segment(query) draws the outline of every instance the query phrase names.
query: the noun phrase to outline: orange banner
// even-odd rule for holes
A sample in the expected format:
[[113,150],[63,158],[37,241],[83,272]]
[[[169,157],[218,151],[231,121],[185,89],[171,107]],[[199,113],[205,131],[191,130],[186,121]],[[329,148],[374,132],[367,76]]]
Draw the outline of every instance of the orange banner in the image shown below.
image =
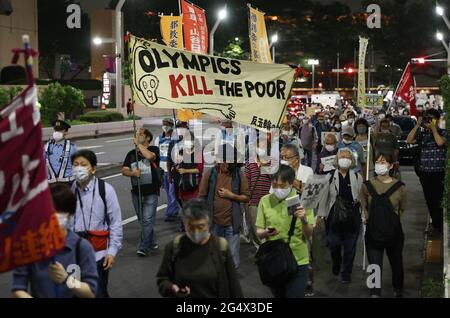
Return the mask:
[[162,16],[160,22],[160,27],[162,38],[165,44],[170,47],[174,48],[183,49],[183,45],[182,22],[182,16]]

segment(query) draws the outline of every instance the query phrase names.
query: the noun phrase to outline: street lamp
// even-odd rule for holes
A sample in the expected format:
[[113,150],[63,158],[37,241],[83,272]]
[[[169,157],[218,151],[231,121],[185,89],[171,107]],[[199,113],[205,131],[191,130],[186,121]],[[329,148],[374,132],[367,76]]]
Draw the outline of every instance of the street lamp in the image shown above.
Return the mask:
[[106,38],[97,37],[93,38],[93,43],[97,46],[99,46],[106,43],[115,43],[115,39],[111,38]]
[[442,43],[445,48],[447,52],[447,72],[450,77],[450,42],[448,45],[444,39],[444,34],[438,31],[436,34],[436,38]]
[[445,12],[444,8],[437,3],[436,6],[436,13],[443,18],[443,19],[449,30],[450,32],[450,22],[446,15],[445,16]]
[[218,18],[212,29],[210,33],[209,40],[209,54],[212,55],[214,54],[214,34],[222,20],[224,20],[227,16],[227,5],[225,5],[218,13]]
[[318,59],[308,59],[307,63],[312,66],[312,90],[314,93],[315,85],[315,66],[320,64]]
[[269,49],[272,48],[272,62],[275,63],[275,45],[274,45],[278,40],[278,35],[276,32],[271,38],[271,43],[269,47]]

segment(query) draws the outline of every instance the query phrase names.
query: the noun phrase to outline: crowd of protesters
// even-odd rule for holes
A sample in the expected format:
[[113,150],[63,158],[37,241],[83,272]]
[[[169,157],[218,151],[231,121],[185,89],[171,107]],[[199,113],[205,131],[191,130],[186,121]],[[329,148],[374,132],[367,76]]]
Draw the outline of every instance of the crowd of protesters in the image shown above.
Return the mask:
[[[244,297],[237,275],[240,264],[240,238],[243,223],[247,224],[251,240],[258,247],[257,264],[262,281],[276,297],[301,297],[313,295],[313,232],[323,225],[332,262],[330,272],[341,278],[342,285],[352,282],[352,270],[359,236],[363,234],[369,264],[382,266],[385,249],[392,268],[392,286],[397,297],[403,296],[403,248],[405,240],[400,217],[407,212],[406,185],[399,180],[399,139],[405,131],[393,121],[399,116],[414,120],[415,127],[407,132],[406,143],[418,145],[414,165],[422,186],[434,231],[442,231],[443,213],[441,206],[448,138],[441,111],[435,108],[421,109],[412,117],[408,108],[399,107],[369,113],[350,106],[339,107],[318,105],[314,114],[303,112],[288,115],[278,134],[256,132],[256,138],[245,129],[228,120],[221,121],[221,129],[214,140],[212,169],[205,169],[206,153],[187,123],[167,118],[162,121],[161,132],[155,139],[149,129],[138,129],[134,138],[134,147],[125,155],[122,171],[123,176],[130,178],[132,202],[141,228],[141,236],[136,252],[140,258],[159,248],[155,226],[158,201],[163,189],[167,195],[166,222],[177,222],[179,233],[165,248],[162,262],[157,274],[157,284],[162,297]],[[73,144],[65,139],[70,125],[60,121],[55,127],[55,135],[46,148],[49,181],[59,221],[66,238],[66,247],[53,259],[17,269],[14,273],[13,292],[14,297],[108,297],[108,274],[123,243],[121,210],[114,187],[96,177],[97,158],[91,150],[76,150]],[[296,200],[301,197],[308,183],[319,177],[324,178],[324,196],[316,207],[304,209]],[[291,251],[291,260],[294,264],[276,279],[269,277],[268,262],[261,254],[277,257],[289,257],[276,252],[286,248]],[[81,267],[77,277],[65,270],[70,263]],[[57,162],[65,163],[60,180],[51,171],[58,171]],[[381,297],[381,288],[371,288],[371,297]],[[56,159],[53,154],[61,147]]]

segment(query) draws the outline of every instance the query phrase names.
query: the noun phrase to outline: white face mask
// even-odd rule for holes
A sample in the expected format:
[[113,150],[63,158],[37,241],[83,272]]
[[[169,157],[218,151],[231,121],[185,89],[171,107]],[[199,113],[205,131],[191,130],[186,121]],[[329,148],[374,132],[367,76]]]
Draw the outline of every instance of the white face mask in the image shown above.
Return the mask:
[[375,163],[375,172],[378,176],[379,175],[383,176],[388,174],[390,169],[389,170],[389,165],[383,164]]
[[341,168],[346,170],[349,169],[352,163],[352,160],[347,158],[341,158],[339,159],[338,160],[338,166]]
[[290,166],[288,161],[284,160],[281,160],[280,163],[282,165]]
[[194,232],[186,231],[186,234],[191,241],[196,244],[199,244],[205,240],[207,239],[210,234],[210,233],[207,229],[206,231],[196,232],[198,231]]
[[56,213],[57,215],[58,221],[62,229],[67,229],[68,227],[69,220],[69,216],[67,214],[63,213]]
[[325,145],[325,149],[330,152],[331,152],[335,150],[335,145]]
[[304,125],[308,124],[309,122],[309,120],[307,119],[303,119],[303,121],[302,121]]
[[87,167],[78,166],[74,166],[76,167],[73,167],[73,176],[77,182],[83,182],[87,180],[90,176],[90,172],[89,172]]
[[382,120],[386,117],[385,116],[384,114],[380,114],[379,116],[378,114],[378,119],[381,120]]
[[343,139],[343,143],[347,145],[350,145],[353,141],[354,140],[349,140]]
[[290,193],[292,189],[292,187],[289,187],[285,189],[273,188],[271,188],[271,193],[273,193],[278,200],[282,200],[286,198]]
[[52,136],[55,141],[57,142],[61,141],[64,137],[62,132],[58,131],[56,131],[52,134],[54,135]]
[[341,127],[341,124],[339,123],[340,124],[335,124],[335,128],[338,129],[342,128]]
[[352,125],[354,122],[355,121],[354,118],[350,118],[347,120],[348,124]]

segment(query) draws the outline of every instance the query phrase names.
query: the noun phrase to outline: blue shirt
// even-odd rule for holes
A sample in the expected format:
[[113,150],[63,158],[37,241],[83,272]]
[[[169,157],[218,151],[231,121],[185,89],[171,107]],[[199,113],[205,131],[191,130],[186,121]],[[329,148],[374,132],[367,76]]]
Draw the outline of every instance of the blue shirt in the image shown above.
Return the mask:
[[115,257],[122,246],[123,232],[121,210],[115,190],[112,186],[105,182],[105,197],[107,205],[107,213],[110,224],[106,223],[104,211],[104,205],[98,189],[98,181],[94,176],[87,186],[82,190],[75,181],[72,185],[74,192],[78,187],[83,208],[81,208],[80,201],[77,194],[77,206],[75,215],[70,225],[70,229],[76,232],[92,230],[100,231],[103,230],[109,230],[108,249],[95,252],[97,262],[108,254]]
[[350,144],[346,144],[342,142],[341,141],[338,145],[338,149],[345,148],[349,148],[351,151],[354,157],[356,162],[356,167],[352,170],[358,173],[361,171],[361,163],[365,163],[365,160],[364,151],[362,147],[358,142],[354,141]]
[[[49,275],[48,268],[52,261],[51,259],[38,262],[29,265],[16,268],[13,274],[13,278],[12,291],[27,291],[30,285],[30,293],[33,297],[40,298],[55,298],[57,290],[59,298],[71,298],[75,296],[70,289],[64,284],[58,284],[51,280]],[[89,242],[85,240],[81,240],[79,248],[79,258],[77,263],[76,256],[76,247],[77,243],[80,238],[73,231],[67,230],[66,241],[64,249],[55,255],[55,261],[61,263],[70,274],[68,266],[76,263],[80,268],[80,277],[73,276],[84,283],[87,283],[94,294],[96,293],[98,276],[94,251]]]
[[168,152],[170,144],[171,141],[175,139],[175,135],[171,135],[174,137],[166,137],[164,133],[158,137],[155,141],[155,146],[159,148],[160,154],[160,166],[165,172],[169,171],[167,169],[167,162],[169,154]]
[[[45,154],[45,159],[48,158],[51,166],[52,167],[56,177],[58,177],[60,170],[62,164],[64,159],[65,145],[65,139],[59,143],[55,143],[53,139],[48,146],[48,150]],[[74,143],[70,143],[70,149],[68,161],[66,169],[64,173],[64,178],[71,177],[72,175],[72,165],[71,156],[77,151],[77,147]],[[47,173],[49,181],[51,178],[50,173]]]
[[446,139],[447,143],[440,147],[437,144],[431,131],[417,131],[416,136],[416,140],[419,145],[421,149],[420,161],[419,170],[423,172],[445,172],[446,161],[447,157],[447,149],[449,142],[448,133],[445,129],[437,129],[439,135]]

